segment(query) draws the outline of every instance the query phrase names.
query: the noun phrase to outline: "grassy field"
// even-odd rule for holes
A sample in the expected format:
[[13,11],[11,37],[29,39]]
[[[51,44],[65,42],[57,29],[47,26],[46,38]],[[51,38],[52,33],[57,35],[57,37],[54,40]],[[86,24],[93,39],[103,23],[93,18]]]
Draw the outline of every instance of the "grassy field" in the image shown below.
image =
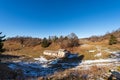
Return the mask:
[[[68,48],[66,49],[72,53],[78,53],[80,55],[84,55],[83,61],[84,60],[91,60],[108,58],[110,56],[110,52],[116,51],[120,50],[120,43],[112,45],[108,45],[108,41],[106,40],[99,42],[95,42],[84,40],[80,41],[81,45],[77,46],[79,47]],[[99,77],[104,77],[104,80],[107,80],[109,76],[108,74],[109,74],[109,70],[113,69],[112,68],[112,66],[108,67],[108,66],[103,67],[105,66],[100,67],[95,65],[92,66],[88,68],[90,69],[85,70],[83,69],[78,68],[80,69],[75,68],[77,69],[68,69],[64,71],[55,72],[52,76],[50,74],[50,76],[48,75],[46,80],[59,80],[57,79],[62,80],[84,80],[85,75],[90,75],[92,76],[91,79],[95,80]],[[49,47],[45,48],[41,47],[41,45],[33,46],[35,47],[31,46],[32,47],[23,46],[19,43],[15,42],[9,42],[5,41],[4,44],[4,48],[7,50],[2,54],[7,54],[17,56],[25,56],[27,58],[31,58],[29,59],[33,58],[43,56],[48,59],[54,58],[55,57],[47,56],[43,55],[43,51],[46,50],[56,50],[60,49],[60,45],[56,43],[52,43]],[[0,71],[2,71],[3,71],[5,76],[3,76],[4,78],[9,75],[13,77],[10,78],[13,78],[15,76],[16,79],[18,75],[21,75],[22,77],[22,73],[21,70],[15,71],[10,70],[9,67],[8,67],[4,64],[0,64],[0,66],[1,70]],[[44,80],[44,78],[42,77],[38,77],[38,80]],[[101,54],[101,55],[96,57],[95,55],[99,54],[100,52]],[[120,71],[120,67],[119,66],[117,67],[118,71]],[[3,75],[1,74],[0,74],[1,77]],[[108,76],[106,76],[107,74]],[[30,79],[32,79],[31,77]],[[94,52],[91,52],[92,51]],[[18,73],[19,72],[21,73]],[[10,75],[11,74],[13,75]]]
[[[84,40],[80,40],[81,45],[77,47],[69,48],[66,49],[73,53],[77,53],[81,55],[81,54],[84,55],[84,59],[86,60],[95,59],[104,58],[108,58],[110,54],[109,52],[120,50],[120,43],[112,45],[108,45],[108,40],[104,40],[100,42],[95,42]],[[45,48],[41,47],[41,45],[39,45],[32,47],[21,47],[23,46],[19,43],[15,42],[6,42],[8,41],[4,42],[4,47],[6,50],[6,52],[4,52],[5,54],[16,55],[31,57],[37,57],[44,56],[43,53],[44,50],[56,50],[60,49],[60,45],[56,43],[52,43],[49,47]],[[100,53],[103,55],[99,57],[95,57],[96,53],[97,54]],[[89,52],[90,50],[94,50],[94,52]]]

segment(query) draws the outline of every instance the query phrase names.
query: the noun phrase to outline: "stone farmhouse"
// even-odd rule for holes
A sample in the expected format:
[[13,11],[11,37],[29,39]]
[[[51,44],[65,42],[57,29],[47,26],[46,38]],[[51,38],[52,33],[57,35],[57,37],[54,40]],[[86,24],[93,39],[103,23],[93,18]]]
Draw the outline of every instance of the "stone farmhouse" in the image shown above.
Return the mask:
[[66,50],[64,49],[59,49],[58,51],[46,50],[42,53],[45,55],[56,57],[64,57],[68,54],[66,53],[70,53]]

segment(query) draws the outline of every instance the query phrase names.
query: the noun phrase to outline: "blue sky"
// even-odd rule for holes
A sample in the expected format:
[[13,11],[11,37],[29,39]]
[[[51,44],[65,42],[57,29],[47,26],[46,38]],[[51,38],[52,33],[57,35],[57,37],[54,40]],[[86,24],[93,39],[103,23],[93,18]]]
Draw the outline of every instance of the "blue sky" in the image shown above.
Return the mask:
[[110,32],[119,28],[120,28],[120,0],[0,0],[0,31],[8,37],[11,37],[19,35],[19,36],[23,36],[42,37],[46,37],[56,35],[58,36],[63,35],[67,35],[72,32],[74,32],[79,38],[88,37],[94,35],[102,35],[109,31]]

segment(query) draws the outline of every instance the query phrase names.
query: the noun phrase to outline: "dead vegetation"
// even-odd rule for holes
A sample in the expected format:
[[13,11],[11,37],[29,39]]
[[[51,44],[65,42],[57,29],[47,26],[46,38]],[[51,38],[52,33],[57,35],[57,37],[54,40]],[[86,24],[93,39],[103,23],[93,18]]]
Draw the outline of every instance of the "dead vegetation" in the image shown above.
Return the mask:
[[[71,37],[72,36],[66,37],[64,37],[62,36],[58,38],[59,37],[52,37],[49,39],[47,39],[51,41],[51,44],[47,47],[45,48],[41,46],[42,39],[38,38],[26,37],[18,37],[8,38],[4,43],[4,47],[6,50],[7,51],[2,54],[7,54],[21,56],[30,57],[30,58],[43,56],[43,51],[46,50],[57,50],[61,48],[64,48],[73,53],[77,53],[80,55],[84,55],[84,60],[90,60],[107,58],[110,56],[110,52],[111,52],[115,51],[120,50],[120,43],[118,42],[117,44],[110,45],[108,44],[109,42],[110,35],[112,34],[117,37],[117,38],[119,42],[120,35],[119,36],[120,30],[117,30],[115,31],[111,33],[107,33],[106,35],[102,36],[93,36],[89,38],[81,39],[79,40],[75,35]],[[99,67],[95,65],[96,66],[91,66],[88,70],[84,70],[78,69],[76,70],[68,69],[64,71],[61,70],[61,71],[54,73],[55,74],[51,76],[51,75],[44,78],[39,77],[38,80],[95,80],[99,78],[104,78],[102,79],[107,80],[109,76],[108,72],[111,68],[113,66],[107,67]],[[2,76],[3,79],[5,79],[9,77],[9,79],[13,78],[15,79],[18,73],[15,72],[20,72],[21,75],[23,73],[19,70],[14,71],[10,70],[5,64],[2,64],[2,66],[0,62],[0,78]],[[99,53],[103,54],[100,56],[95,57],[96,53],[97,55]],[[51,59],[51,57],[45,56],[47,59]],[[120,67],[117,67],[118,71],[120,71]],[[3,76],[2,73],[2,72],[4,72]],[[92,51],[93,49],[93,52],[89,52]],[[6,76],[4,75],[5,73],[6,75]],[[99,47],[99,51],[98,49]],[[4,70],[6,71],[3,71]]]
[[109,78],[110,74],[109,73],[110,67],[99,67],[95,65],[93,66],[92,66],[88,69],[87,70],[83,70],[79,69],[79,68],[75,70],[71,69],[70,69],[63,71],[57,72],[53,75],[51,77],[51,75],[44,78],[40,77],[39,76],[38,80],[45,80],[43,79],[50,80],[93,80],[100,79],[107,80]]
[[[32,57],[40,57],[38,56],[43,55],[43,51],[46,50],[57,50],[61,48],[63,48],[74,53],[76,53],[84,55],[86,57],[83,59],[96,59],[100,57],[94,57],[94,55],[98,54],[96,53],[100,53],[100,51],[98,51],[96,47],[99,46],[101,47],[101,51],[102,55],[101,58],[105,58],[109,57],[109,53],[104,50],[110,49],[108,50],[113,51],[120,50],[120,46],[118,45],[120,45],[119,40],[120,42],[119,38],[120,38],[119,32],[120,34],[120,29],[117,30],[112,32],[113,33],[108,33],[103,36],[93,36],[89,38],[79,39],[78,38],[74,33],[72,33],[66,36],[59,36],[61,37],[53,36],[49,36],[49,38],[47,39],[51,44],[47,47],[45,47],[45,48],[41,46],[41,44],[43,40],[44,39],[38,38],[26,37],[22,36],[24,37],[17,36],[17,37],[8,38],[4,43],[4,47],[6,50],[5,54],[6,53],[8,53],[12,55],[12,54],[15,55],[24,55]],[[109,45],[108,42],[109,44],[109,39],[111,34],[113,34],[116,38],[117,36],[118,42],[117,44]],[[91,53],[89,51],[91,50],[95,50],[95,52]]]

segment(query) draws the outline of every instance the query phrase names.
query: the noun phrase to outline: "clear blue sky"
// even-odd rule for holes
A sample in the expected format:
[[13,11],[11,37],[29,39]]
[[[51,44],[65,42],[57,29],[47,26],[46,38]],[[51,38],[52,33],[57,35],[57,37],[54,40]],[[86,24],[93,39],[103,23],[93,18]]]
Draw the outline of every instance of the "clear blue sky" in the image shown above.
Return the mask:
[[88,37],[94,35],[102,35],[109,31],[115,30],[119,28],[120,28],[120,0],[0,0],[0,31],[8,37],[10,37],[18,35],[23,36],[42,37],[47,37],[50,35],[56,35],[58,36],[63,35],[67,35],[72,32],[74,32],[79,38]]

